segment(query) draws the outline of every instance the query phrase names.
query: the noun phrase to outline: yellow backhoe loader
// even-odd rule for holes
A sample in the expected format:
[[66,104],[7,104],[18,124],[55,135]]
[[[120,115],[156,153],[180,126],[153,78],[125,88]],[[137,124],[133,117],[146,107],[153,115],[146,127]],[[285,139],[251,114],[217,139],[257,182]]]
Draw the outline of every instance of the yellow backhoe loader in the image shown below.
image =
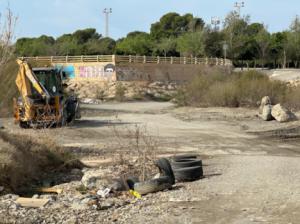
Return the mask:
[[18,60],[19,68],[18,74],[16,80],[16,84],[20,93],[20,97],[18,99],[14,98],[14,112],[15,122],[19,124],[23,128],[44,128],[62,126],[71,122],[76,118],[80,118],[79,105],[77,98],[73,96],[66,96],[63,91],[62,78],[63,73],[55,68],[47,67],[32,69],[26,61]]

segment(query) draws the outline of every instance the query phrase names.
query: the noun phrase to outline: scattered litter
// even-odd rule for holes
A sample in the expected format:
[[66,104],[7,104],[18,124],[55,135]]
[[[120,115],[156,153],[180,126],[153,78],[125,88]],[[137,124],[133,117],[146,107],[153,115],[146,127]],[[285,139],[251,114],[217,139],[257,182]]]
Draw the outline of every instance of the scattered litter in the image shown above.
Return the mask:
[[98,190],[97,193],[97,195],[101,196],[102,198],[106,198],[106,197],[110,192],[111,190],[108,188],[107,188],[103,190]]
[[45,206],[49,201],[49,199],[41,199],[27,198],[19,197],[16,201],[16,203],[23,207],[33,208],[37,208]]
[[141,198],[141,195],[137,192],[133,190],[128,191],[130,192],[130,194],[139,199]]
[[50,188],[42,188],[38,189],[39,192],[46,193],[53,193],[60,194],[64,191],[62,189]]

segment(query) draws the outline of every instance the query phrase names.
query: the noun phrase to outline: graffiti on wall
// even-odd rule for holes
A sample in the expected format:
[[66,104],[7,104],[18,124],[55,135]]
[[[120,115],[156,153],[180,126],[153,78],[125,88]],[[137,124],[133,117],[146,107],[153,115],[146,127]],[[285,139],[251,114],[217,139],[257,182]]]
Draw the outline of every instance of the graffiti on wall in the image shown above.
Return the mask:
[[112,64],[108,64],[104,66],[99,65],[95,66],[78,66],[79,74],[78,76],[81,78],[100,78],[105,80],[109,80],[112,79],[113,76],[115,71],[115,66]]
[[63,78],[75,78],[75,69],[73,65],[69,65],[65,66],[61,65],[56,65],[55,67],[59,70],[63,72]]

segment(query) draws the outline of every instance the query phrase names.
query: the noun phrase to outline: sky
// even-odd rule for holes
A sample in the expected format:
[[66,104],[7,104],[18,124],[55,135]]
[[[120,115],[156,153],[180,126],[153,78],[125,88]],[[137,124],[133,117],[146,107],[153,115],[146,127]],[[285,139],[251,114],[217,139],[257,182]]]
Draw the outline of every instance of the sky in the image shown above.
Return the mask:
[[[103,34],[105,31],[105,17],[103,13],[103,8],[112,8],[113,12],[110,16],[110,36],[115,39],[123,37],[129,32],[138,30],[149,32],[151,24],[159,20],[162,15],[169,12],[177,12],[181,14],[191,13],[195,16],[203,18],[206,23],[210,23],[212,17],[217,16],[224,20],[227,13],[234,9],[234,0],[136,0],[0,0],[0,11],[3,13],[9,4],[13,12],[18,18],[15,34],[16,38],[25,37],[37,37],[44,34],[56,37],[66,33],[72,33],[78,29],[91,28],[96,28],[99,33]],[[295,16],[300,14],[300,0],[244,0],[246,6],[240,10],[242,15],[250,14],[252,22],[263,22],[271,32],[281,31],[287,29]]]

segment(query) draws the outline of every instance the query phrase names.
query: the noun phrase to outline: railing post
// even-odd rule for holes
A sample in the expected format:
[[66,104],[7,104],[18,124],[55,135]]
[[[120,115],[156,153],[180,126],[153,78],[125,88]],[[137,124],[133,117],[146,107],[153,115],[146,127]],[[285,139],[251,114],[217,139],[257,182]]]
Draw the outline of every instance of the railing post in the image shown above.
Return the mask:
[[68,56],[66,56],[66,59],[65,61],[67,64],[68,60]]
[[132,57],[133,56],[129,55],[129,63],[133,62],[132,61]]
[[143,62],[145,65],[146,61],[146,56],[144,54],[143,58]]
[[81,57],[81,62],[84,62],[83,58],[83,54]]
[[184,64],[186,64],[186,57],[184,57]]
[[218,66],[218,58],[216,56],[216,66]]
[[116,64],[116,56],[114,55],[112,55],[112,62]]
[[160,64],[160,58],[161,57],[157,56],[157,64]]
[[97,62],[99,62],[99,55],[97,55]]
[[173,57],[171,57],[170,63],[173,64]]
[[52,55],[50,61],[51,59],[51,63],[53,63],[53,57]]
[[205,60],[205,64],[208,65],[208,57],[206,57]]
[[195,57],[195,64],[199,63],[198,62],[197,57]]

